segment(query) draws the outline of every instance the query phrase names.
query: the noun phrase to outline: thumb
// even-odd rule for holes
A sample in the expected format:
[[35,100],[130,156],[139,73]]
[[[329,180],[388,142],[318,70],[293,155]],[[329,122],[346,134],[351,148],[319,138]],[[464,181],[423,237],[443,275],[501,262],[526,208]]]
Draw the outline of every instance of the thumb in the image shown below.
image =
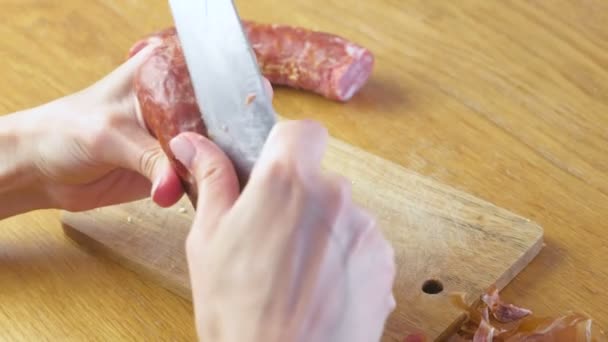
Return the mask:
[[197,219],[204,220],[203,228],[216,225],[219,220],[233,205],[239,194],[239,185],[236,172],[231,161],[219,147],[203,136],[192,132],[185,132],[177,136],[170,141],[170,148],[177,159],[185,166],[195,179],[198,188],[197,211]]
[[145,132],[135,129],[126,134],[119,134],[117,138],[112,140],[115,144],[115,148],[110,149],[110,158],[112,162],[137,172],[148,179],[152,184],[149,194],[155,203],[162,207],[167,207],[173,205],[180,199],[183,194],[183,189],[177,174],[157,141]]

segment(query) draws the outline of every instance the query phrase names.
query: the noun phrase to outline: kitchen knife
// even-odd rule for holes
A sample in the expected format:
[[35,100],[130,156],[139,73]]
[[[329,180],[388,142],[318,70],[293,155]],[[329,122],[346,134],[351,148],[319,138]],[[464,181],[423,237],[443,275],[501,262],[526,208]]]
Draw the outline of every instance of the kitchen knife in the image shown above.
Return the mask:
[[273,109],[270,97],[266,90],[259,67],[232,0],[169,0],[171,10],[194,90],[195,96],[210,138],[224,151],[234,164],[241,186],[245,184],[271,129],[276,122],[276,115]]

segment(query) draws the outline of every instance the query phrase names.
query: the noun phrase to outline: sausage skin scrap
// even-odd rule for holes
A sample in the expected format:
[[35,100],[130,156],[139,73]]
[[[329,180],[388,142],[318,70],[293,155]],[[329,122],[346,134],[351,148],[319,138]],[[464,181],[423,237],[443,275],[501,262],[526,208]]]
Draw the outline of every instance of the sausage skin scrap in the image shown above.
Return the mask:
[[482,296],[482,300],[488,307],[494,318],[500,322],[505,323],[513,322],[521,319],[531,314],[532,314],[531,310],[519,307],[512,304],[506,304],[500,299],[498,289],[493,287]]
[[497,342],[519,342],[523,341],[536,342],[593,342],[608,341],[604,332],[591,317],[581,312],[569,312],[555,317],[534,317],[530,310],[506,303],[500,298],[498,290],[495,286],[491,286],[485,292],[476,306],[470,307],[465,304],[464,295],[453,294],[452,298],[454,305],[467,313],[468,318],[457,333],[447,338],[448,342],[490,341]]
[[[370,76],[375,61],[371,51],[335,35],[282,25],[259,24],[249,21],[243,21],[244,26],[251,43],[263,75],[274,85],[282,85],[319,94],[329,99],[340,101],[347,101],[361,88]],[[155,40],[161,43],[140,67],[134,78],[134,90],[141,109],[143,118],[149,130],[158,140],[174,167],[192,204],[196,206],[197,190],[194,180],[184,166],[175,158],[169,147],[170,140],[181,132],[189,131],[207,136],[205,124],[198,106],[179,39],[175,27],[170,27],[149,35],[134,43],[128,52],[128,59]],[[254,98],[246,98],[244,102],[250,102]]]

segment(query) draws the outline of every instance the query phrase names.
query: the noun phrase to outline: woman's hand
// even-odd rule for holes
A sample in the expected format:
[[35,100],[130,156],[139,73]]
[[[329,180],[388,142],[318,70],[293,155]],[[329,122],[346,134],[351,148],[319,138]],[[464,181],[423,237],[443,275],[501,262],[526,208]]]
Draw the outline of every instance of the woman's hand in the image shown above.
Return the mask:
[[[76,93],[32,109],[0,117],[0,203],[10,203],[0,208],[0,218],[34,209],[47,208],[57,208],[78,211],[131,201],[150,196],[159,205],[164,207],[172,205],[180,199],[184,191],[177,175],[156,139],[150,134],[144,122],[133,86],[133,79],[137,70],[160,42],[151,42],[147,46],[108,75],[88,88]],[[272,97],[272,86],[265,80],[267,88]]]
[[155,202],[162,206],[172,205],[182,196],[183,190],[177,176],[156,139],[151,136],[143,121],[132,85],[132,80],[136,70],[155,46],[150,45],[98,82],[84,90],[33,109],[13,114],[0,119],[12,122],[19,128],[16,152],[21,156],[15,159],[27,159],[29,164],[27,168],[35,182],[38,198],[43,198],[45,203],[39,203],[37,207],[50,207],[78,211],[140,199],[151,195]]
[[199,189],[198,206],[194,223],[186,244],[198,333],[202,341],[371,341],[380,339],[386,318],[395,306],[392,290],[395,269],[392,250],[370,215],[352,201],[349,181],[337,176],[323,174],[320,166],[327,139],[327,132],[315,122],[281,122],[274,128],[243,192],[240,196],[237,179],[232,165],[224,154],[208,140],[196,134],[184,133],[172,140],[171,147],[176,156],[196,178]]

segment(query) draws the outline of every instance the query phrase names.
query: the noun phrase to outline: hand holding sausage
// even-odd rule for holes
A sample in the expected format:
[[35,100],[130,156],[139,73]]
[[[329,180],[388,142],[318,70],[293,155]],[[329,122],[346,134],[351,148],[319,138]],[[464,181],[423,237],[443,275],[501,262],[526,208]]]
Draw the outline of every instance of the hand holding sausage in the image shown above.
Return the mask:
[[387,316],[393,308],[392,285],[395,269],[392,250],[369,214],[352,202],[349,182],[337,176],[322,174],[320,165],[328,135],[320,126],[311,122],[281,122],[274,128],[246,187],[240,197],[237,178],[231,163],[217,147],[203,136],[190,132],[180,134],[169,143],[174,155],[195,177],[198,188],[198,206],[194,223],[186,244],[198,333],[202,341],[379,341]]
[[[13,151],[16,155],[13,159],[23,161],[18,163],[7,162],[0,169],[0,194],[23,194],[22,189],[9,189],[16,181],[11,180],[18,176],[16,169],[26,170],[31,179],[27,180],[32,193],[25,202],[16,196],[12,200],[23,204],[14,208],[0,210],[0,217],[15,214],[21,211],[42,208],[59,208],[77,211],[130,201],[150,196],[161,206],[173,205],[184,193],[178,177],[156,139],[149,133],[141,115],[132,84],[136,70],[154,49],[152,44],[95,84],[81,91],[35,108],[2,117],[2,128],[16,137]],[[32,203],[28,208],[23,202]]]

